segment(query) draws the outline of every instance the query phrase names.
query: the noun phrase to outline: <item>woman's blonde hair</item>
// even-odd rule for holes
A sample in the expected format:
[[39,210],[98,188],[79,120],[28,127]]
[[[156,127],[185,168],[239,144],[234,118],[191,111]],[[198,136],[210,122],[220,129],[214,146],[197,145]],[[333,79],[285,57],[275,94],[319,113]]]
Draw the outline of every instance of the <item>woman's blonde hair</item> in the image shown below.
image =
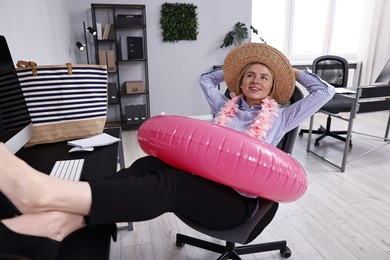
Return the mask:
[[245,66],[244,67],[241,71],[239,77],[239,82],[238,80],[239,85],[238,88],[241,95],[243,93],[241,87],[243,79],[244,76],[246,71],[247,71],[249,67],[255,64],[260,64],[266,67],[267,67],[270,72],[271,73],[273,82],[272,83],[272,87],[269,95],[272,97],[275,92],[275,84],[274,75],[272,71],[271,71],[269,67],[264,64],[257,62],[253,62],[249,63]]

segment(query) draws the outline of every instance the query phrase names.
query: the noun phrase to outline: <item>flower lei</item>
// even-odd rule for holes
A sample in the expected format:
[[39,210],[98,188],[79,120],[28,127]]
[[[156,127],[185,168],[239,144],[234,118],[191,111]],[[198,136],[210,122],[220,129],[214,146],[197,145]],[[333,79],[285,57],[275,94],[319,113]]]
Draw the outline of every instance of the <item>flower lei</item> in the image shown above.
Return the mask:
[[[261,107],[262,107],[255,118],[253,123],[250,127],[250,129],[245,131],[246,134],[259,140],[264,140],[268,132],[271,128],[274,120],[278,115],[278,104],[275,100],[268,96],[263,99],[261,103]],[[241,96],[239,95],[226,102],[217,115],[215,119],[215,123],[222,126],[226,126],[231,121],[235,114],[238,110],[238,105],[237,103]]]

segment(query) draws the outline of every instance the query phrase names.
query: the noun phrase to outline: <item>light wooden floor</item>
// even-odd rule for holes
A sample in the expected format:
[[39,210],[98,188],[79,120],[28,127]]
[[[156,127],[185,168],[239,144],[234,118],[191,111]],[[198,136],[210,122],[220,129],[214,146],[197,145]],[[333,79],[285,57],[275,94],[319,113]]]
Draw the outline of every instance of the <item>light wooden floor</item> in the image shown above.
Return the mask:
[[[340,259],[344,260],[359,259],[375,260],[390,259],[390,145],[352,161],[347,164],[346,172],[342,173],[336,168],[306,152],[307,134],[297,139],[293,155],[305,168],[308,174],[309,184],[308,190],[302,198],[292,203],[281,203],[278,211],[273,221],[254,242],[264,242],[276,240],[287,240],[288,244],[292,251],[291,259]],[[112,243],[110,260],[164,260],[215,259],[219,256],[214,253],[192,247],[187,245],[183,248],[176,248],[175,243],[175,234],[179,231],[186,234],[213,240],[191,229],[170,213],[146,222],[134,223],[134,231],[120,231],[117,243]],[[359,115],[354,127],[354,131],[361,131],[383,136],[388,116],[387,112],[376,113]],[[143,154],[137,146],[136,131],[126,131],[123,138],[126,161],[126,166]],[[353,146],[350,157],[354,156],[368,150],[372,147],[384,144],[382,140],[377,140],[358,135],[353,135]],[[341,142],[326,137],[318,149],[326,155],[337,159],[341,158],[343,146]],[[244,256],[243,259],[282,259],[277,251]],[[325,121],[325,116],[318,114],[316,118],[315,127]],[[334,120],[335,128],[346,127],[346,123],[339,120]],[[301,126],[307,129],[308,122]]]

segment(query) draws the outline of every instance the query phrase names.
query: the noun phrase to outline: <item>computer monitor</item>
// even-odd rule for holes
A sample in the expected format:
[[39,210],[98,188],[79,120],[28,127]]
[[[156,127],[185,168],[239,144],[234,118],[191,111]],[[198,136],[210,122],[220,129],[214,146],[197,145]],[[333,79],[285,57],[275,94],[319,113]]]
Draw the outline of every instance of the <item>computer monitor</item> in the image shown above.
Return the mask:
[[14,64],[5,37],[0,34],[0,141],[5,143],[6,147],[12,152],[15,153],[31,139],[32,135],[32,127],[31,120],[22,91],[19,81],[16,74]]
[[375,83],[379,83],[383,82],[388,83],[390,82],[390,59],[389,59],[384,67],[378,76],[375,82]]

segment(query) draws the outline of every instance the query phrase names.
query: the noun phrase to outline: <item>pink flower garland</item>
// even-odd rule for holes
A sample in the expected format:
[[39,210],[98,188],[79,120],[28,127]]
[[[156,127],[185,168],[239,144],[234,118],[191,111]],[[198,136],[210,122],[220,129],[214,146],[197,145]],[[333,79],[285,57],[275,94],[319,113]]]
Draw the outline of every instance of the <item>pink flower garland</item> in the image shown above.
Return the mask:
[[[271,128],[274,120],[278,115],[278,103],[273,99],[268,96],[262,100],[261,104],[261,108],[258,114],[254,119],[254,123],[251,125],[250,129],[244,132],[250,136],[255,138],[259,140],[264,140],[268,132]],[[239,100],[241,96],[237,96],[226,102],[224,108],[223,106],[217,115],[215,122],[217,124],[226,127],[229,122],[231,121],[238,109],[237,101]]]

